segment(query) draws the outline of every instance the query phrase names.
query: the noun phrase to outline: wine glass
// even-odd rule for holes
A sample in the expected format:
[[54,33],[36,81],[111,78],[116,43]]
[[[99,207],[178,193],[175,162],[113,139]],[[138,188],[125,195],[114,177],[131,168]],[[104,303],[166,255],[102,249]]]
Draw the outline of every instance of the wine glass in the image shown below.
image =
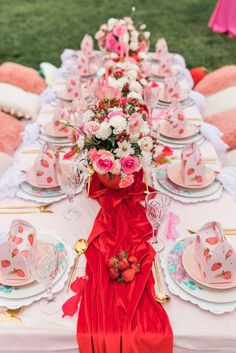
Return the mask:
[[148,86],[144,88],[143,93],[144,102],[148,109],[149,113],[150,124],[152,122],[152,118],[153,110],[154,109],[156,104],[158,100],[158,97],[159,87],[154,87]]
[[32,273],[38,282],[43,285],[46,289],[47,297],[40,302],[40,309],[45,313],[51,314],[56,312],[60,310],[61,306],[61,301],[59,296],[57,296],[57,300],[55,300],[55,297],[52,292],[52,288],[53,282],[58,272],[59,266],[59,257],[58,250],[55,245],[50,243],[38,242],[36,246],[33,250],[30,256],[30,265]]
[[150,242],[156,251],[159,252],[164,248],[164,241],[159,238],[157,238],[158,233],[161,225],[166,219],[169,212],[170,202],[171,204],[171,198],[165,194],[158,192],[152,192],[147,195],[145,199],[146,213],[148,219],[153,229],[152,238]]
[[60,159],[57,166],[58,172],[58,177],[61,188],[65,193],[67,196],[69,203],[69,208],[65,210],[64,215],[65,218],[69,220],[74,220],[78,218],[79,217],[79,213],[77,209],[75,208],[74,203],[74,198],[80,184],[81,179],[80,174],[80,169],[77,161],[75,160],[71,160],[60,158]]

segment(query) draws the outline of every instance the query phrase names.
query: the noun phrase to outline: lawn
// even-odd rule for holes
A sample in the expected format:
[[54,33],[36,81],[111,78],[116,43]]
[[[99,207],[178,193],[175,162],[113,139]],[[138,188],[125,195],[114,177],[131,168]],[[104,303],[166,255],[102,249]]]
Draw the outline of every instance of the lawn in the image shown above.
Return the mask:
[[216,2],[216,0],[110,0],[0,0],[0,62],[10,60],[37,68],[40,62],[45,61],[58,65],[60,54],[64,48],[78,48],[82,37],[86,33],[94,34],[101,23],[105,22],[110,17],[122,17],[130,14],[132,5],[136,7],[135,20],[145,22],[151,33],[151,48],[153,48],[157,38],[161,36],[166,37],[171,52],[180,52],[186,59],[189,67],[201,65],[210,69],[214,69],[227,64],[236,64],[236,40],[223,35],[213,33],[208,29],[207,24]]

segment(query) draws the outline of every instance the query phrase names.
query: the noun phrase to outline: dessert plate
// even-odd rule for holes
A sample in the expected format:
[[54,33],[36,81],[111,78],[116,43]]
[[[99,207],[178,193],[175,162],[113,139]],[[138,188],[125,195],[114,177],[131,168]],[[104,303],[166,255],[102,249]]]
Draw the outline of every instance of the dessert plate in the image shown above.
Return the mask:
[[[59,131],[55,131],[54,127],[52,122],[49,122],[49,123],[43,126],[42,129],[43,133],[49,136],[54,137],[61,138],[68,137],[69,131],[63,131],[64,130]],[[68,128],[66,129],[68,130]]]
[[166,103],[170,103],[178,101],[178,102],[182,102],[186,100],[187,99],[189,95],[189,91],[187,90],[183,90],[181,91],[178,99],[174,98],[167,98],[165,95],[163,90],[160,90],[158,97],[158,101]]
[[47,185],[41,186],[43,185],[38,185],[33,168],[31,168],[27,170],[25,176],[26,174],[26,179],[29,184],[37,188],[49,189],[54,188],[59,186],[59,184],[58,183],[54,185]]
[[21,189],[28,194],[33,196],[46,197],[50,197],[59,196],[64,194],[60,187],[60,186],[49,188],[43,188],[35,187],[26,182],[23,182],[20,186]]
[[199,128],[194,124],[190,122],[187,122],[187,126],[185,131],[183,134],[179,135],[180,134],[173,135],[168,133],[168,130],[166,124],[164,123],[160,125],[160,131],[161,135],[162,135],[168,138],[172,139],[176,139],[181,140],[185,138],[189,138],[194,136],[198,134],[199,132]]
[[27,280],[21,279],[17,280],[16,278],[16,280],[6,279],[2,278],[1,273],[0,276],[0,281],[1,285],[10,286],[19,287],[24,286],[31,283],[35,281],[35,279],[32,275],[31,273],[29,280],[28,278]]
[[175,163],[177,164],[170,165],[168,169],[167,170],[167,176],[171,182],[172,182],[177,185],[187,189],[202,189],[207,187],[212,184],[215,180],[216,177],[215,172],[208,168],[206,168],[205,179],[205,181],[200,185],[188,185],[184,184],[183,178],[181,170],[181,166],[180,163]]
[[183,252],[182,262],[185,270],[191,278],[192,278],[197,282],[206,287],[212,288],[214,289],[221,290],[228,289],[236,287],[236,275],[233,282],[221,283],[208,283],[204,282],[200,269],[194,257],[194,251],[195,243],[191,243]]

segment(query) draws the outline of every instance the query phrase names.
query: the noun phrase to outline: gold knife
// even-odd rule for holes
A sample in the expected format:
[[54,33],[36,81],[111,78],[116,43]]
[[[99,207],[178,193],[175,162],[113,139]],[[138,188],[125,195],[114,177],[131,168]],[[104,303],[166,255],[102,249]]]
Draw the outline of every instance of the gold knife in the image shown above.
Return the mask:
[[[236,235],[236,228],[224,228],[223,231],[224,235]],[[197,232],[197,230],[191,229],[187,229],[187,231],[191,234],[196,234]]]

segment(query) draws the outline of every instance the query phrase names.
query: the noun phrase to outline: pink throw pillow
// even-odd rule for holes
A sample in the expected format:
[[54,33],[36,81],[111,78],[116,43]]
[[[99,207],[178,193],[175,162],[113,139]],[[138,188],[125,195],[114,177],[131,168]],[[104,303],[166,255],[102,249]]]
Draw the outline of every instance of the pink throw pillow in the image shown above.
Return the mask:
[[46,85],[45,81],[38,73],[35,69],[31,68],[18,64],[10,62],[4,62],[0,67],[0,82],[14,85],[28,92],[39,94],[45,89]]
[[20,133],[24,130],[24,126],[23,123],[22,123],[11,116],[2,112],[0,112],[0,151],[5,153],[11,155],[21,142],[22,138]]
[[222,131],[224,135],[223,138],[224,142],[230,146],[230,150],[236,148],[236,108],[227,111],[212,115],[212,116],[204,118],[205,121],[217,127]]
[[234,65],[228,65],[230,66],[225,66],[210,73],[206,76],[200,81],[199,82],[194,89],[202,94],[207,96],[211,95],[228,87],[230,87],[236,85],[236,66]]

